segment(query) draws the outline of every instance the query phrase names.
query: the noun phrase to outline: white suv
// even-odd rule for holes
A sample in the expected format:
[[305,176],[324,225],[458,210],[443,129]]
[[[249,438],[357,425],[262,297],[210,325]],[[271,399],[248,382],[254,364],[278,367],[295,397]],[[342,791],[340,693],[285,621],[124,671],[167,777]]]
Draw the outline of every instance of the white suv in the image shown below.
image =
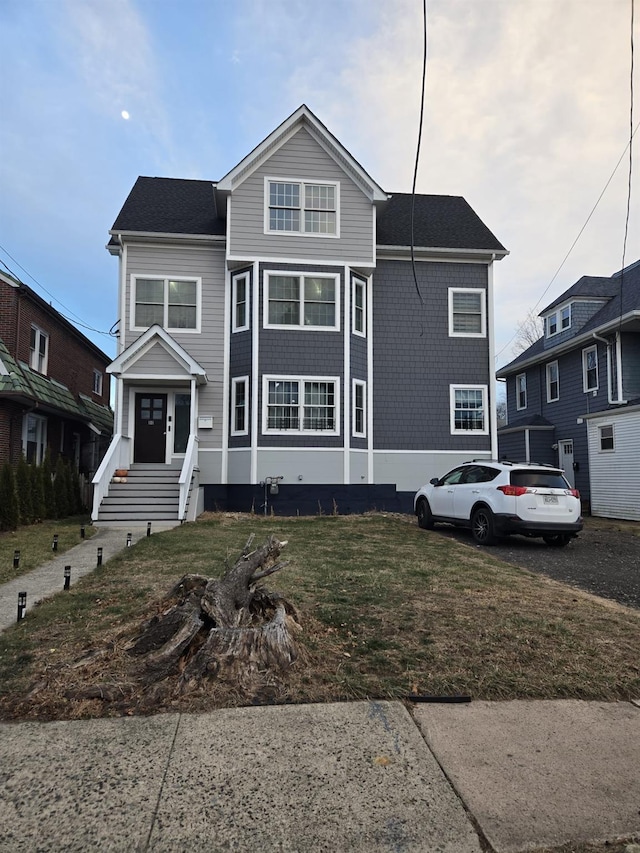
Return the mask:
[[543,538],[549,546],[564,547],[583,527],[579,492],[571,487],[560,469],[541,464],[486,460],[476,460],[460,465],[442,477],[433,479],[415,494],[414,509],[420,528],[431,529],[436,521],[470,528],[474,539],[479,544],[492,545],[498,537],[514,533]]

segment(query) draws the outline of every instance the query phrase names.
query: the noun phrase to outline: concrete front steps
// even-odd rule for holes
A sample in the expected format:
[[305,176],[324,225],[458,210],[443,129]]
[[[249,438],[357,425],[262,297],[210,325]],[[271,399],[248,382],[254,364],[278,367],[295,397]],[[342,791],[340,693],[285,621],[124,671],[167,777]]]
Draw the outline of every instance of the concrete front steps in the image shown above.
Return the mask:
[[178,524],[180,467],[167,465],[135,463],[130,466],[125,483],[110,483],[108,494],[103,500],[99,510],[97,524],[102,525],[129,523],[144,524],[148,522],[171,523]]

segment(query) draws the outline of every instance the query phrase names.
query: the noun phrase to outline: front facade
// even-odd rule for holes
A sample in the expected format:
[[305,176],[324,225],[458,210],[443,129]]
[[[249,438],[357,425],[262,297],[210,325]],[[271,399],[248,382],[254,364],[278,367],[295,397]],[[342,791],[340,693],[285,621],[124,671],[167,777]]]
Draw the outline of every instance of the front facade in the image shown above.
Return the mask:
[[542,338],[497,373],[498,377],[506,380],[508,424],[499,430],[499,450],[502,458],[541,462],[561,466],[593,514],[622,518],[640,518],[640,408],[636,405],[640,400],[640,265],[639,261],[610,277],[583,277],[543,311],[544,333]]
[[106,371],[110,358],[91,342],[30,288],[8,274],[0,272],[0,465],[8,462],[14,466],[23,454],[30,463],[40,464],[48,449],[54,462],[60,454],[83,473],[93,476],[112,437],[113,415],[109,406],[110,378]]
[[387,195],[304,105],[218,183],[139,177],[114,225],[109,248],[120,262],[120,334],[118,355],[109,369],[116,378],[116,434],[110,468],[157,464],[179,468],[183,490],[179,512],[215,507],[277,512],[348,512],[375,506],[397,508],[423,482],[473,454],[490,457],[497,446],[491,394],[492,263],[507,253],[461,197],[416,196],[414,266],[411,262],[411,195]]

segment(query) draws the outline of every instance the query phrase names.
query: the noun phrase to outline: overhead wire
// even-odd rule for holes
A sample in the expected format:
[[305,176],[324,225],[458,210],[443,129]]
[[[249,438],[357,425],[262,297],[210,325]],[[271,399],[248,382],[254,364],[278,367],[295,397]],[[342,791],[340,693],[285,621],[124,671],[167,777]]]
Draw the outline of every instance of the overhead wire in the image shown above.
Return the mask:
[[[616,173],[627,152],[631,147],[634,136],[640,128],[640,122],[632,131],[629,140],[591,210],[577,235],[556,271],[546,287],[531,310],[531,313],[534,313],[553,284],[555,280],[564,266],[575,246],[582,235]],[[495,356],[496,360],[512,343],[521,331],[522,326],[519,326],[511,337]]]
[[422,77],[419,122],[419,123],[412,188],[411,207],[411,246],[410,244],[412,270],[415,286],[421,305],[424,306],[424,301],[419,285],[415,261],[415,207],[417,179],[420,155],[424,113],[425,92],[426,86],[427,56],[428,39],[427,32],[427,0],[423,0],[423,46],[422,69]]
[[[111,331],[98,330],[92,327],[87,324],[67,306],[63,303],[22,266],[9,252],[4,246],[0,245],[0,249],[43,291],[62,307],[72,315],[73,319],[58,311],[62,317],[68,321],[76,324],[87,330],[106,336],[113,336]],[[0,258],[0,262],[15,279],[21,284],[25,284],[15,272],[8,265],[5,261]]]
[[634,10],[635,0],[631,0],[630,37],[630,88],[629,129],[630,136],[629,145],[629,161],[628,176],[627,199],[621,268],[619,292],[620,306],[619,328],[622,329],[622,323],[624,276],[624,272],[626,261],[626,253],[629,225],[632,189],[633,165],[633,122],[634,100]]

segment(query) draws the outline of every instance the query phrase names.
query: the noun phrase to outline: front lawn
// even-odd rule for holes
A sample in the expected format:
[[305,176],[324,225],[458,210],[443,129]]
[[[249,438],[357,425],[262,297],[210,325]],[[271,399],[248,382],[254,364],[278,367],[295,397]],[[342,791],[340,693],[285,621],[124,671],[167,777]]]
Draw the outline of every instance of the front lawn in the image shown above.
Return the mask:
[[[413,693],[434,696],[468,695],[476,699],[565,698],[612,700],[640,697],[640,612],[607,602],[496,560],[490,552],[418,529],[414,517],[385,515],[285,519],[216,513],[194,523],[146,538],[47,603],[31,611],[23,622],[0,635],[0,718],[46,719],[177,710],[202,710],[247,703],[252,699],[214,681],[204,689],[180,696],[167,681],[163,690],[143,690],[131,681],[131,659],[124,648],[146,618],[160,610],[162,596],[186,573],[221,575],[225,559],[235,560],[251,532],[256,534],[256,545],[272,533],[289,543],[282,555],[291,563],[264,583],[282,592],[300,611],[302,652],[285,683],[273,684],[265,702],[319,702],[368,698],[401,698]],[[78,699],[83,687],[108,684],[104,699]]]

